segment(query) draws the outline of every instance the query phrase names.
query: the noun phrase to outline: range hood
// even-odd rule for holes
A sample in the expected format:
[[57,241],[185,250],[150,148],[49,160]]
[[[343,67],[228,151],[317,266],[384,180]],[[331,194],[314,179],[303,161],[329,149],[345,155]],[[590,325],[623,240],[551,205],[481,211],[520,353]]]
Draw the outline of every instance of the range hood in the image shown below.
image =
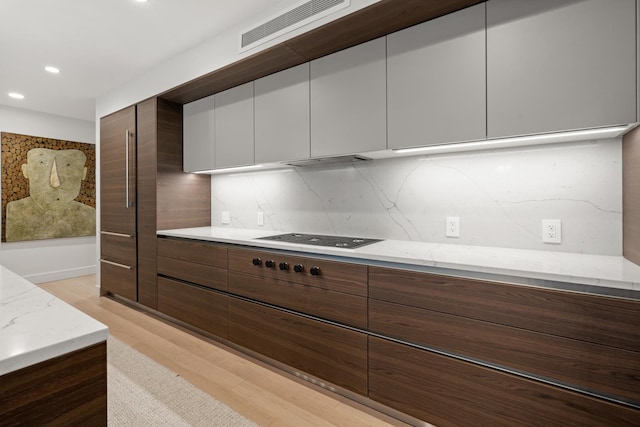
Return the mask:
[[345,156],[336,156],[320,158],[316,158],[293,161],[287,162],[283,162],[283,164],[291,166],[300,167],[323,167],[331,165],[339,165],[351,163],[357,163],[365,161],[372,160],[371,158],[360,155],[347,155]]

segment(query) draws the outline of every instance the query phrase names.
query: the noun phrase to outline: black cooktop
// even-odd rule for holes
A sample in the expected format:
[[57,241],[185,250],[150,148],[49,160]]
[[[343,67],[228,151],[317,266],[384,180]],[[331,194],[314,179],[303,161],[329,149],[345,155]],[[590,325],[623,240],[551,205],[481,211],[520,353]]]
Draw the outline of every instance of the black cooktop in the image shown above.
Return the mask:
[[258,239],[310,245],[353,249],[378,242],[382,241],[382,239],[373,239],[353,237],[310,234],[294,233],[288,233],[286,234],[282,234],[258,238]]

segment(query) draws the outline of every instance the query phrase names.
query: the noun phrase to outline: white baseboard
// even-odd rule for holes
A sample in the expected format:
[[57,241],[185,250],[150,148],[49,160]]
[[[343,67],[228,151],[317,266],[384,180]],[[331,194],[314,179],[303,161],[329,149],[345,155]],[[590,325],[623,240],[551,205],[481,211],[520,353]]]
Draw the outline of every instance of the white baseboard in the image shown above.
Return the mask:
[[35,274],[30,275],[26,275],[23,277],[33,283],[43,283],[53,281],[60,280],[87,275],[91,275],[96,274],[96,265],[91,265],[89,266],[79,267],[71,269],[61,270]]

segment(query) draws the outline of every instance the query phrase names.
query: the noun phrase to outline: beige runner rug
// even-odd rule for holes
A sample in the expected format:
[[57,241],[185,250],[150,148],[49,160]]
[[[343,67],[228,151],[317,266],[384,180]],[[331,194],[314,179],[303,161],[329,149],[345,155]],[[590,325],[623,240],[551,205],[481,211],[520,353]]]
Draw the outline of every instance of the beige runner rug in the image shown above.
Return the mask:
[[248,427],[257,425],[194,386],[180,376],[115,338],[109,337],[107,346],[108,358],[108,423],[109,427],[132,426],[233,426]]

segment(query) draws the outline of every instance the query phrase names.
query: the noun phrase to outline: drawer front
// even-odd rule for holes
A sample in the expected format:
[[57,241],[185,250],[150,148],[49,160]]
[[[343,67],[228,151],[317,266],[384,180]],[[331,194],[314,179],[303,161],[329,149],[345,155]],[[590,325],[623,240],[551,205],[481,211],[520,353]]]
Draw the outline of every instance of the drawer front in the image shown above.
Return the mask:
[[229,272],[229,292],[263,302],[301,312],[310,315],[330,320],[366,330],[367,324],[367,301],[365,297],[336,292],[325,289],[302,285],[295,283],[265,278],[260,278],[252,275],[233,272]]
[[119,261],[129,265],[136,265],[137,258],[136,245],[136,240],[135,236],[127,237],[123,235],[101,234],[100,239],[101,245],[100,249],[101,253],[101,258],[115,261]]
[[374,337],[369,337],[369,398],[441,427],[458,426],[634,426],[640,425],[640,411],[630,408],[462,361]]
[[212,243],[196,241],[167,238],[158,238],[158,256],[186,261],[221,268],[227,268],[227,249],[223,246]]
[[369,275],[369,297],[374,299],[427,309],[564,337],[633,351],[640,352],[640,301],[630,300],[500,283],[385,268],[371,267]]
[[363,395],[367,393],[367,343],[365,334],[305,318],[257,304],[230,298],[229,305],[229,340],[249,349],[344,388]]
[[113,264],[109,261],[101,260],[100,266],[101,270],[100,275],[100,282],[101,290],[126,298],[132,301],[137,301],[137,269],[133,266],[122,264]]
[[164,278],[158,277],[158,311],[212,334],[225,339],[227,338],[228,312],[228,297],[211,291]]
[[369,306],[369,327],[372,332],[424,346],[489,362],[494,364],[591,391],[596,393],[634,401],[640,406],[640,354],[611,347],[549,335],[428,310],[379,301],[371,300]]
[[227,290],[227,270],[223,269],[170,258],[158,257],[158,273],[164,275],[194,283],[214,289],[225,291]]
[[[347,263],[322,260],[306,257],[294,256],[275,252],[229,248],[229,270],[254,275],[259,278],[283,280],[309,286],[345,293],[362,296],[367,296],[367,266]],[[318,268],[318,275],[312,275],[310,270],[314,267]],[[280,270],[280,263],[287,263],[288,269]],[[303,266],[301,272],[295,272],[295,265]],[[274,262],[274,267],[267,267],[268,261]],[[254,260],[259,260],[259,265],[254,265]]]

